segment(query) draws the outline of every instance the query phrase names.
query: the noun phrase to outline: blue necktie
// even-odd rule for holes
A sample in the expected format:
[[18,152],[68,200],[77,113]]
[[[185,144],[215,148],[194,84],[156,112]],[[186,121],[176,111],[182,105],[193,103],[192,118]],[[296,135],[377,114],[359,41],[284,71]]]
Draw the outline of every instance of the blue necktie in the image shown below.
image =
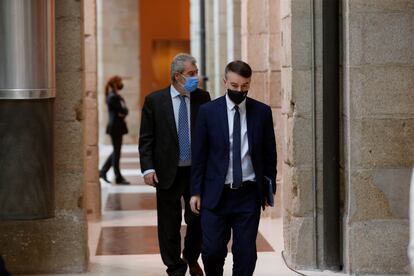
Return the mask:
[[233,126],[233,145],[232,149],[233,157],[233,188],[238,188],[241,186],[242,182],[242,176],[241,153],[241,128],[240,117],[239,108],[236,104],[235,106],[235,110]]
[[178,129],[179,151],[179,159],[182,161],[186,161],[190,160],[190,144],[189,129],[188,116],[187,107],[185,99],[185,96],[179,95],[181,102],[179,108]]

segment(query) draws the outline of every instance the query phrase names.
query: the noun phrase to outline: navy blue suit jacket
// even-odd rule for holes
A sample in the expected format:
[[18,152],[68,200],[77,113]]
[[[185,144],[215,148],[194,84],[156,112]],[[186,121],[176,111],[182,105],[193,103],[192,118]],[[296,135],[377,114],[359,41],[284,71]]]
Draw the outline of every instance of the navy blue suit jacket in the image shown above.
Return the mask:
[[[200,107],[197,120],[193,142],[192,163],[192,176],[191,195],[201,195],[201,204],[202,208],[214,209],[217,205],[222,193],[230,159],[229,130],[228,126],[226,97],[224,96],[205,104]],[[270,107],[262,103],[250,98],[246,98],[246,113],[249,150],[258,186],[262,205],[265,204],[265,188],[264,175],[273,180],[273,193],[276,193],[276,161],[277,157],[272,113]]]

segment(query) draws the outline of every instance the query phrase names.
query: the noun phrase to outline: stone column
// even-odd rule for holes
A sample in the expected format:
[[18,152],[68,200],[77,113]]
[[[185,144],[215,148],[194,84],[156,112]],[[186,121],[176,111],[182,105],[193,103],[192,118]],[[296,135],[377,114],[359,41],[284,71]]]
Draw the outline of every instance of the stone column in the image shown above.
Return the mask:
[[9,268],[13,274],[55,273],[79,273],[86,270],[88,264],[87,225],[85,213],[84,196],[84,123],[83,104],[84,96],[82,84],[84,69],[82,62],[82,45],[84,40],[82,36],[82,14],[83,2],[74,0],[55,0],[56,15],[56,85],[54,141],[55,177],[55,218],[42,220],[12,221],[0,222],[0,250]]
[[214,56],[213,54],[214,60],[214,79],[213,90],[211,93],[212,98],[216,98],[224,94],[224,90],[222,81],[224,72],[224,69],[227,64],[227,34],[226,5],[226,1],[220,0],[213,0],[214,21]]
[[190,34],[191,42],[190,40],[191,53],[196,59],[198,64],[199,70],[200,68],[201,49],[200,18],[200,0],[190,0]]
[[84,96],[84,117],[86,130],[84,134],[85,140],[84,155],[85,161],[85,170],[86,204],[88,218],[95,219],[100,218],[101,212],[101,201],[100,186],[98,170],[99,159],[98,138],[98,113],[97,90],[97,50],[96,21],[96,0],[83,0],[84,10],[84,24],[83,28],[84,40],[84,51],[83,55],[84,71],[83,86]]
[[343,161],[343,177],[345,194],[344,243],[346,272],[358,274],[383,274],[408,273],[409,267],[407,252],[409,234],[408,213],[410,180],[414,157],[414,6],[412,1],[344,0],[343,5],[343,58],[343,84],[344,88],[343,103],[344,152]]
[[281,26],[280,15],[280,1],[242,0],[241,3],[241,40],[241,58],[250,64],[253,70],[253,75],[252,84],[249,92],[249,96],[270,105],[272,109],[277,146],[278,160],[278,171],[277,182],[278,188],[276,196],[276,207],[267,209],[263,215],[280,216],[282,203],[281,196],[282,186],[283,154],[282,145],[284,128],[281,113],[281,67],[280,63],[281,51],[280,26]]
[[136,144],[138,140],[139,124],[140,120],[139,115],[140,82],[139,59],[139,46],[138,23],[139,9],[137,0],[125,0],[121,1],[111,0],[98,0],[98,72],[99,117],[100,127],[99,137],[101,142],[105,141],[110,143],[110,139],[105,133],[106,125],[108,117],[104,93],[104,87],[109,78],[114,75],[120,75],[124,80],[124,88],[121,92],[126,101],[129,110],[129,114],[126,119],[129,130],[129,134],[124,137],[124,143],[131,143]]
[[241,4],[241,0],[227,0],[227,10],[226,8],[227,18],[227,60],[228,62],[241,59]]
[[[282,68],[281,72],[282,86],[282,115],[285,129],[283,143],[284,158],[283,163],[283,198],[284,244],[288,262],[292,267],[301,268],[311,268],[316,266],[315,261],[314,227],[313,216],[314,207],[312,190],[313,160],[314,156],[312,122],[313,118],[312,105],[312,56],[312,31],[310,1],[298,0],[284,1],[280,2],[280,15],[282,19],[281,29],[282,33]],[[319,194],[323,194],[321,188]],[[318,157],[319,163],[322,158]]]
[[207,85],[207,91],[209,91],[212,99],[216,98],[215,89],[215,65],[214,67],[215,61],[215,42],[216,36],[214,32],[214,8],[213,1],[205,1],[205,17],[206,23],[205,21],[206,29],[206,74],[208,78]]

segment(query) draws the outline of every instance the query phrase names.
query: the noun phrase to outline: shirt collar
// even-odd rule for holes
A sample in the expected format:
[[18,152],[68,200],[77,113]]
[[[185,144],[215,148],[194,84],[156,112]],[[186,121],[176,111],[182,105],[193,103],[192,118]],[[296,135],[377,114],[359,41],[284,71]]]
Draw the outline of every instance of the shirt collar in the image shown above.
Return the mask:
[[[180,96],[181,95],[172,84],[170,87],[170,93],[172,98],[175,98]],[[186,94],[184,96],[189,98],[189,96],[190,95]]]
[[[231,111],[233,110],[235,106],[234,102],[230,99],[227,93],[226,92],[225,98],[226,96],[226,101],[228,110]],[[238,106],[240,111],[244,111],[246,108],[246,99],[242,101]]]

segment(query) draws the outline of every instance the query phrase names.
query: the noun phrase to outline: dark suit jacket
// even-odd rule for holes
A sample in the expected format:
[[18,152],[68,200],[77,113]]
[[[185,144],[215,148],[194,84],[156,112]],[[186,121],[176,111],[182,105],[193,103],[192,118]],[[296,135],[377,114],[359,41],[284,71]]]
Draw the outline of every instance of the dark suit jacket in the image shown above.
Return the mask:
[[108,108],[109,116],[108,125],[107,123],[106,133],[112,135],[123,135],[129,133],[126,125],[125,118],[128,114],[128,109],[122,97],[112,91],[108,95],[106,100]]
[[[175,121],[172,101],[170,91],[170,86],[162,90],[158,91],[146,96],[141,117],[141,122],[139,146],[141,170],[143,172],[149,169],[155,169],[159,182],[158,187],[164,189],[168,189],[172,184],[175,178],[176,173],[179,160],[179,149],[177,129]],[[192,141],[194,136],[194,126],[200,105],[210,101],[209,93],[200,89],[198,89],[190,94],[191,131]]]
[[[230,159],[229,136],[227,113],[226,97],[224,96],[200,107],[193,143],[193,158],[191,195],[201,195],[201,204],[202,208],[214,209],[217,205],[222,193]],[[248,134],[249,150],[261,198],[262,206],[265,202],[264,175],[273,180],[273,194],[276,190],[275,180],[276,176],[276,150],[274,130],[271,107],[250,98],[246,98],[246,105],[247,129]]]

